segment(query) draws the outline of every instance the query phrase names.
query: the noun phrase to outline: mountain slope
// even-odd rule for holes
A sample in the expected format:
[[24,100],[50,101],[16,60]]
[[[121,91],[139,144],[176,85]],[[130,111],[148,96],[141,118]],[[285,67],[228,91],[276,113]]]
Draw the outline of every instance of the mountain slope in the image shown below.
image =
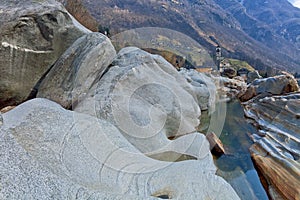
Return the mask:
[[[163,27],[179,31],[191,37],[207,48],[211,55],[214,55],[215,47],[219,44],[224,50],[224,56],[244,60],[254,66],[261,71],[271,73],[275,68],[300,72],[299,43],[299,34],[300,29],[298,23],[300,19],[300,10],[294,7],[286,0],[275,1],[275,0],[266,1],[260,0],[255,1],[247,0],[242,1],[234,0],[158,0],[154,1],[144,0],[82,0],[84,5],[97,20],[102,25],[110,28],[110,33],[115,34],[125,30],[142,27]],[[270,23],[271,19],[275,23]]]
[[256,40],[262,42],[265,46],[279,50],[283,54],[293,60],[299,60],[300,40],[300,9],[293,7],[287,0],[271,0],[267,1],[261,0],[252,1],[246,0],[242,1],[240,0],[236,1],[226,0],[216,0],[214,1],[225,10],[230,12],[240,23],[242,25],[242,29],[251,37]]

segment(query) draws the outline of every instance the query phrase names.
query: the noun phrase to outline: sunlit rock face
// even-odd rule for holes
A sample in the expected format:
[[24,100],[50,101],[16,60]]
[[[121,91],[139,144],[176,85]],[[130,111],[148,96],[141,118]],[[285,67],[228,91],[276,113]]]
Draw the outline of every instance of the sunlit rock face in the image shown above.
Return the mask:
[[261,94],[264,95],[269,94],[276,95],[287,94],[285,93],[295,92],[299,90],[299,87],[297,81],[292,75],[288,74],[283,74],[285,75],[280,75],[272,77],[262,79],[258,79],[254,81],[250,84],[245,92],[240,95],[240,100],[243,101],[247,101],[256,96]]
[[35,85],[41,77],[51,66],[62,53],[79,37],[89,31],[76,25],[61,4],[53,0],[37,1],[30,1],[22,0],[20,1],[5,1],[1,3],[0,8],[0,65],[1,69],[0,80],[0,106],[4,107],[8,105],[18,104],[26,99]]
[[75,108],[76,111],[86,113],[111,122],[125,135],[127,139],[143,152],[150,152],[155,151],[163,147],[170,142],[168,138],[175,138],[179,136],[194,132],[199,124],[200,109],[194,97],[191,93],[191,87],[186,80],[173,66],[160,56],[153,55],[134,47],[129,47],[121,50],[107,72],[101,78],[90,91],[86,98]]
[[181,69],[179,73],[183,75],[191,86],[191,91],[190,93],[195,96],[196,96],[196,101],[202,110],[206,110],[211,109],[209,110],[213,111],[216,103],[217,93],[217,88],[214,82],[214,80],[205,74],[204,73],[200,73],[195,70]]
[[41,199],[54,198],[59,199],[75,198],[86,199],[151,199],[151,197],[166,196],[173,199],[239,199],[229,184],[215,174],[215,168],[209,152],[209,144],[203,135],[199,137],[203,140],[197,151],[202,155],[198,159],[179,162],[165,162],[152,159],[142,153],[126,139],[120,131],[110,123],[85,114],[66,110],[59,105],[48,100],[39,98],[25,102],[3,115],[3,123],[0,127],[0,146],[1,154],[0,171],[3,176],[0,181],[1,185],[0,196],[15,199],[25,198]]
[[255,123],[259,129],[259,135],[253,135],[253,139],[255,143],[250,150],[253,158],[258,168],[266,179],[269,185],[268,187],[270,195],[275,199],[279,196],[289,199],[295,199],[299,198],[300,192],[298,185],[300,184],[300,150],[300,133],[299,129],[300,125],[300,93],[293,93],[283,96],[272,96],[254,99],[247,102],[244,107],[247,116],[255,121]]
[[239,76],[235,77],[232,79],[226,77],[218,76],[212,74],[208,74],[209,77],[211,77],[215,84],[217,89],[217,93],[220,98],[230,100],[235,99],[237,98],[247,90],[247,85],[243,78]]
[[89,90],[95,82],[99,80],[113,60],[115,58],[116,54],[115,50],[108,38],[100,33],[91,33],[83,36],[74,42],[56,62],[47,75],[43,80],[38,88],[38,92],[37,97],[40,97],[50,99],[58,103],[66,108],[71,108],[80,102],[80,97],[89,92]]

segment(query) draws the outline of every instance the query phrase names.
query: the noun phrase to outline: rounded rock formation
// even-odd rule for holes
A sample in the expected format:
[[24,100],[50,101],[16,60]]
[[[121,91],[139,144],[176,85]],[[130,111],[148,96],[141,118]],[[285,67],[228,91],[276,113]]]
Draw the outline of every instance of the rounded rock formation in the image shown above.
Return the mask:
[[5,1],[1,3],[0,8],[0,68],[1,72],[0,77],[0,108],[10,105],[16,105],[24,101],[28,97],[35,85],[57,59],[76,39],[89,31],[79,26],[69,15],[62,5],[54,0],[36,1],[30,1],[23,0],[19,1]]
[[91,33],[83,36],[74,42],[56,62],[47,75],[43,80],[38,88],[38,92],[37,97],[46,98],[58,103],[64,107],[69,109],[75,106],[79,103],[81,98],[84,98],[84,94],[87,94],[94,83],[98,81],[116,56],[116,52],[109,39],[101,33]]
[[297,82],[293,76],[288,74],[284,74],[286,75],[280,75],[272,77],[261,79],[257,79],[251,83],[248,87],[246,91],[240,94],[240,100],[243,101],[247,101],[256,96],[261,94],[272,95],[279,95],[297,91],[299,90],[299,86]]
[[212,156],[209,151],[209,144],[204,135],[199,137],[202,141],[197,149],[201,155],[198,160],[191,160],[179,162],[164,162],[149,158],[133,146],[112,124],[88,115],[66,110],[57,104],[48,100],[39,98],[28,101],[3,115],[5,123],[0,129],[0,172],[2,176],[0,180],[1,187],[0,196],[12,199],[26,198],[39,199],[47,199],[55,197],[57,199],[67,199],[72,198],[89,199],[93,197],[119,199],[124,198],[149,199],[153,197],[167,196],[173,199],[223,199],[234,200],[239,198],[229,184],[215,174],[216,170],[213,163]]

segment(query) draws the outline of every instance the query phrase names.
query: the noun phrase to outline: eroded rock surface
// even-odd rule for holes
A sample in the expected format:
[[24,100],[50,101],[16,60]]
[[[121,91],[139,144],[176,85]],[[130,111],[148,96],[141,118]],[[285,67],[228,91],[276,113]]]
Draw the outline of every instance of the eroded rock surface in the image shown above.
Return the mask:
[[235,78],[233,77],[237,76],[237,71],[233,68],[229,67],[225,67],[227,68],[224,68],[222,72],[222,76],[225,76],[229,78]]
[[78,112],[81,112],[107,120],[114,124],[125,136],[136,147],[145,153],[147,152],[158,151],[168,145],[171,141],[167,138],[175,138],[179,136],[194,132],[199,124],[200,109],[196,101],[196,97],[191,95],[191,87],[183,76],[179,74],[173,66],[160,56],[153,55],[134,47],[129,47],[121,50],[109,69],[95,85],[90,91],[86,98],[74,109]]
[[280,156],[278,156],[276,150],[275,152],[269,149],[270,146],[265,146],[263,141],[253,145],[250,150],[251,151],[251,155],[259,171],[262,173],[268,184],[267,189],[272,199],[276,200],[279,199],[293,199],[298,200],[300,197],[300,191],[299,187],[300,181],[300,175],[299,162],[296,162],[292,159],[283,158]]
[[2,175],[0,196],[12,199],[26,199],[30,198],[41,199],[54,198],[59,199],[76,198],[85,199],[96,198],[121,199],[144,199],[153,196],[165,196],[175,199],[239,199],[231,187],[221,178],[215,175],[215,169],[209,151],[209,145],[204,136],[202,146],[199,146],[202,158],[197,160],[192,160],[174,163],[155,160],[144,155],[138,150],[111,124],[88,115],[66,110],[57,104],[45,99],[33,99],[2,115],[4,123],[0,128],[0,150],[1,154],[0,171]]
[[186,69],[182,69],[178,72],[183,75],[191,85],[191,91],[190,93],[195,96],[196,96],[196,100],[201,109],[202,110],[206,110],[211,109],[209,110],[214,111],[215,106],[217,97],[217,89],[213,79],[203,73],[200,73],[195,70],[191,69],[190,70]]
[[261,79],[257,79],[250,84],[247,89],[242,95],[241,93],[240,100],[243,101],[247,101],[256,96],[260,94],[267,94],[278,95],[285,94],[291,92],[295,92],[299,90],[299,88],[298,84],[296,80],[292,75],[286,74],[284,75],[278,75],[278,76]]
[[37,82],[42,76],[60,56],[76,39],[89,31],[78,26],[75,23],[61,4],[53,0],[35,1],[30,1],[22,0],[20,1],[2,1],[0,7],[0,66],[1,70],[0,79],[0,108],[4,107],[8,105],[15,105],[23,101],[27,98]]
[[229,100],[233,99],[238,98],[240,94],[246,91],[247,87],[247,85],[242,77],[238,76],[231,79],[226,77],[218,76],[212,74],[209,76],[213,79],[216,86],[217,87],[218,95],[223,97],[223,99],[229,99]]
[[76,40],[56,62],[39,87],[37,97],[46,98],[54,101],[66,108],[72,108],[73,103],[75,105],[79,103],[81,97],[88,93],[93,84],[100,79],[100,78],[116,56],[115,50],[108,38],[100,33],[90,33]]
[[[254,99],[247,102],[244,107],[246,115],[254,120],[259,129],[259,135],[253,135],[253,139],[255,143],[250,150],[253,158],[258,168],[266,179],[269,185],[270,194],[278,194],[285,199],[299,199],[300,195],[299,183],[300,177],[300,129],[300,93],[292,93],[288,95],[276,96],[272,96]],[[274,195],[273,195],[273,199],[277,199]],[[276,192],[272,192],[273,188]]]

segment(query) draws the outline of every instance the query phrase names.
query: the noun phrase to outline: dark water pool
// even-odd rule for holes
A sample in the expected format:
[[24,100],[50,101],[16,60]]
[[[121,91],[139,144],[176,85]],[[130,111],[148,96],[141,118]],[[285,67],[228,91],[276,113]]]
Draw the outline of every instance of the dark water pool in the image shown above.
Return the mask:
[[221,119],[214,120],[206,114],[204,113],[201,118],[202,125],[200,128],[203,133],[210,131],[216,132],[223,143],[227,154],[215,159],[215,163],[218,168],[217,174],[223,177],[228,182],[229,182],[243,200],[251,200],[255,199],[262,200],[269,199],[261,183],[258,175],[255,169],[249,152],[249,148],[253,143],[249,137],[249,134],[257,132],[256,128],[250,124],[244,116],[243,108],[238,101],[233,101],[226,104],[223,110],[217,109],[216,115],[220,115],[226,111],[226,115],[223,120],[224,124],[223,129],[220,129],[220,124],[217,127],[221,130],[216,130],[212,127],[208,127],[209,123],[220,123]]

